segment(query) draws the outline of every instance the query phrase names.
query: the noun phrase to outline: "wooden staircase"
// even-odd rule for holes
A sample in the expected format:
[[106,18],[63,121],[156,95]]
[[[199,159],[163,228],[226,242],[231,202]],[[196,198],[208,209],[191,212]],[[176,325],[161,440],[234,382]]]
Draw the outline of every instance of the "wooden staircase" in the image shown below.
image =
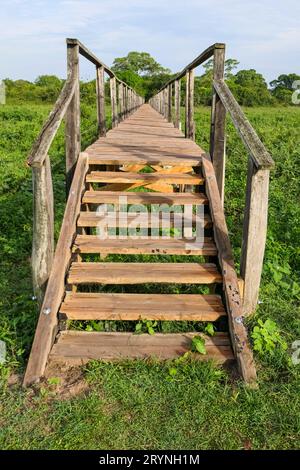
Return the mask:
[[[153,356],[163,359],[173,358],[191,350],[192,339],[198,332],[174,333],[136,334],[133,327],[130,332],[105,331],[80,331],[76,325],[91,321],[137,322],[142,320],[188,322],[215,322],[217,333],[211,337],[201,334],[205,341],[206,355],[193,354],[199,360],[213,359],[220,363],[236,361],[240,374],[247,383],[255,383],[256,373],[244,323],[243,307],[215,171],[209,155],[157,111],[157,106],[135,101],[129,110],[124,104],[119,108],[124,121],[117,120],[114,90],[115,85],[111,80],[113,129],[108,132],[100,126],[100,138],[79,155],[72,169],[72,182],[59,238],[49,272],[49,277],[24,382],[26,386],[40,379],[49,360],[71,364],[82,364],[92,359],[111,360],[142,358]],[[32,152],[29,162],[35,169],[36,186],[43,192],[44,209],[48,209],[46,192],[49,185],[48,163],[44,145],[44,159]],[[178,226],[178,215],[185,209],[187,225]],[[98,89],[98,111],[101,119],[101,97],[105,88],[102,82],[102,91]],[[87,51],[79,42],[67,45],[75,47],[87,57]],[[165,225],[166,221],[159,205],[168,209],[169,228]],[[39,231],[41,240],[49,231],[48,223]],[[132,237],[129,231],[137,226],[141,232]],[[53,122],[53,115],[50,124],[44,126],[42,140]],[[71,100],[64,102],[65,110],[73,106]],[[201,237],[194,235],[197,228],[201,227]],[[178,228],[182,229],[182,236],[175,236]],[[55,117],[60,121],[64,112]],[[54,129],[50,129],[51,140]]]

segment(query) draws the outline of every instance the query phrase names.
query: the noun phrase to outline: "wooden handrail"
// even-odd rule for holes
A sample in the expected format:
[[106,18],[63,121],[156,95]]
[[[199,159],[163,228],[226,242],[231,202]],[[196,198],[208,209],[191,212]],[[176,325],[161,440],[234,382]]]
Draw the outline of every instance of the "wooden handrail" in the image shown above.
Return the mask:
[[[67,39],[67,79],[52,110],[43,126],[41,131],[34,143],[27,161],[28,165],[32,167],[33,181],[33,235],[32,256],[33,290],[40,304],[42,302],[44,293],[50,273],[51,273],[54,247],[54,213],[53,208],[54,204],[50,161],[48,153],[49,149],[63,118],[65,118],[66,193],[68,196],[81,149],[79,57],[80,54],[92,62],[96,67],[96,84],[98,133],[99,137],[106,135],[105,111],[105,88],[104,71],[110,76],[110,92],[113,118],[112,120],[113,128],[145,101],[130,87],[115,76],[114,72],[101,61],[80,42],[76,39]],[[119,89],[117,94],[117,82]]]
[[226,110],[230,115],[235,126],[240,135],[240,136],[248,150],[251,157],[257,169],[270,169],[274,167],[274,162],[252,126],[234,97],[224,80],[213,80],[213,86],[226,109]]
[[47,155],[49,149],[59,127],[71,100],[75,90],[76,83],[73,72],[66,81],[53,109],[50,113],[48,118],[44,124],[38,137],[34,143],[26,163],[30,166],[35,167],[41,167]]

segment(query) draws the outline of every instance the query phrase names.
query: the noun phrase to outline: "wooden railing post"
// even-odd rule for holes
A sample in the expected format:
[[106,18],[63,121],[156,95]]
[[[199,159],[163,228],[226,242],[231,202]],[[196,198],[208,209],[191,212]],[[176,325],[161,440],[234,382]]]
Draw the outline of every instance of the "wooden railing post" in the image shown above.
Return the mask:
[[[210,146],[210,153],[215,171],[218,186],[221,198],[222,204],[224,203],[224,192],[225,170],[225,135],[226,113],[225,107],[213,87],[213,92],[211,114]],[[219,44],[214,51],[214,61],[213,76],[214,80],[223,79],[224,75],[225,51],[225,44]]]
[[195,135],[194,114],[194,71],[192,68],[191,70],[187,70],[186,75],[186,92],[185,115],[185,136],[193,140],[195,139]]
[[270,170],[263,168],[258,170],[249,156],[247,183],[246,202],[244,216],[243,239],[242,243],[241,266],[240,268],[241,276],[244,282],[243,301],[243,306],[244,314],[249,315],[255,311],[258,301],[259,289],[263,264],[267,229],[268,203],[269,176]]
[[124,88],[122,83],[119,83],[119,117],[119,121],[122,121],[124,118]]
[[175,96],[174,101],[175,99],[175,117],[174,124],[176,128],[180,129],[180,80],[176,80],[174,83],[175,89]]
[[163,91],[163,103],[164,109],[163,114],[165,119],[168,119],[168,89],[166,86]]
[[67,43],[67,60],[68,76],[73,72],[76,83],[76,87],[71,101],[66,112],[65,119],[66,158],[66,194],[68,195],[72,180],[75,168],[81,149],[80,122],[80,94],[79,71],[79,46],[76,44],[71,44]]
[[111,78],[110,79],[110,93],[111,103],[112,123],[112,128],[116,127],[118,123],[117,108],[117,104],[116,85],[116,79],[117,78],[113,77]]
[[172,84],[169,84],[168,87],[168,121],[171,122],[172,122]]
[[105,93],[104,70],[104,66],[96,66],[96,82],[97,104],[97,109],[98,129],[98,133],[100,137],[106,135],[106,131],[105,110]]
[[53,193],[50,160],[48,154],[40,167],[32,167],[33,193],[33,230],[32,253],[32,257],[31,261],[32,265],[33,286],[34,294],[41,306],[52,265],[54,250],[54,228]]

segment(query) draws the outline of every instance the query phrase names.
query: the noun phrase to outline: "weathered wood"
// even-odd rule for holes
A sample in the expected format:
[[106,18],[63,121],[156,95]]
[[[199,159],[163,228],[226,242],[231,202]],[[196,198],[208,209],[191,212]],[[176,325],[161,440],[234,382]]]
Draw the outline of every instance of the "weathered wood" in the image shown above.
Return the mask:
[[112,128],[114,128],[117,126],[118,122],[117,102],[116,85],[116,78],[114,77],[112,78],[110,78],[110,95],[111,103],[112,123]]
[[188,121],[187,128],[187,137],[193,140],[195,140],[195,133],[194,112],[194,69],[193,69],[188,72],[187,77],[187,78],[189,82],[188,91],[188,98],[187,96],[188,102],[187,117]]
[[82,203],[93,203],[97,204],[104,203],[119,203],[121,197],[123,197],[123,201],[126,199],[126,204],[163,204],[171,206],[174,205],[182,205],[187,204],[198,205],[207,204],[209,199],[202,193],[176,193],[168,194],[156,192],[128,192],[124,193],[124,191],[86,191],[83,196]]
[[119,121],[122,121],[124,118],[124,87],[122,83],[120,83],[119,86]]
[[218,188],[214,169],[210,158],[207,154],[203,159],[203,170],[206,181],[206,187],[207,193],[210,203],[211,214],[213,222],[213,226],[215,242],[218,250],[218,257],[223,277],[223,281],[231,338],[240,373],[246,383],[255,385],[256,381],[256,372],[252,352],[248,341],[246,329],[243,322],[243,309],[242,302],[240,297],[238,280],[235,269],[231,246],[229,238],[222,204]]
[[241,276],[244,281],[244,285],[243,308],[244,314],[248,315],[254,312],[257,306],[262,269],[265,249],[267,228],[268,206],[269,174],[269,170],[256,168],[251,158],[249,157],[246,200],[244,216],[244,224],[241,263]]
[[189,69],[186,73],[185,78],[185,121],[185,137],[187,138],[189,134],[189,88],[190,84],[189,77]]
[[54,222],[53,199],[53,193],[51,171],[49,156],[47,156],[41,167],[32,167],[33,189],[33,230],[32,253],[32,259],[33,289],[40,305],[41,305],[47,284],[53,261],[54,247]]
[[[200,333],[168,334],[163,334],[157,333],[153,335],[144,334],[138,335],[131,333],[103,333],[76,331],[66,331],[61,332],[57,342],[54,346],[51,353],[50,360],[71,365],[80,365],[90,360],[106,360],[114,361],[122,358],[139,359],[143,359],[149,357],[156,357],[162,360],[175,358],[191,351],[191,342],[193,337]],[[207,355],[192,353],[192,357],[196,360],[204,361],[213,359],[215,362],[223,363],[234,359],[231,348],[228,334],[218,333],[212,337],[201,335],[205,340]]]
[[169,95],[169,91],[167,86],[163,91],[163,100],[164,110],[164,114],[163,114],[165,119],[168,119],[168,109]]
[[180,115],[180,80],[176,80],[174,83],[175,91],[175,99],[174,97],[175,103],[175,118],[174,123],[175,127],[179,129],[181,128]]
[[105,107],[105,91],[104,70],[104,66],[100,66],[96,68],[96,83],[97,105],[97,109],[98,129],[98,133],[99,137],[106,136],[106,130]]
[[33,344],[23,383],[26,386],[39,380],[44,372],[47,360],[56,335],[58,322],[57,313],[63,297],[65,289],[65,275],[71,260],[71,247],[76,231],[76,221],[80,211],[81,197],[84,187],[85,176],[88,169],[86,154],[82,153],[79,157],[76,167],[66,207],[60,234],[56,248],[51,271],[40,314]]
[[65,117],[65,130],[66,152],[66,194],[68,195],[72,180],[76,164],[81,148],[80,125],[80,105],[79,70],[79,49],[78,45],[67,44],[67,56],[68,74],[71,75],[74,71],[74,79],[76,83],[72,99],[67,109]]
[[231,116],[233,122],[254,162],[255,166],[260,169],[265,168],[270,169],[274,167],[274,162],[273,160],[250,123],[241,109],[227,85],[223,80],[214,80],[213,84],[216,91],[227,111]]
[[168,122],[172,122],[172,85],[171,83],[168,87]]
[[38,137],[34,143],[27,161],[27,165],[34,167],[41,167],[47,155],[49,149],[59,127],[68,107],[77,86],[76,79],[76,73],[75,69],[68,70],[69,75],[52,111],[50,113]]
[[122,320],[129,321],[143,319],[169,321],[214,321],[226,315],[222,301],[220,297],[213,295],[173,294],[129,294],[107,293],[93,294],[95,293],[68,293],[60,309],[60,313],[65,314],[68,319],[81,320]]
[[[214,263],[172,263],[172,266],[168,263],[120,263],[116,262],[112,263],[82,262],[72,263],[69,273],[68,282],[71,284],[88,284],[92,283],[111,284],[143,284],[148,283],[205,284],[218,283],[222,282],[222,276]],[[207,296],[207,302],[209,303],[210,296]],[[191,297],[186,298],[191,300]]]
[[[127,219],[124,219],[120,212],[116,211],[115,215],[116,225],[118,227],[129,227],[127,225],[138,221],[139,226],[142,228],[149,228],[153,225],[156,227],[161,224],[162,216],[161,212],[157,214],[153,213],[151,215],[148,213],[143,214],[139,212],[133,213],[131,212],[127,214]],[[88,212],[81,212],[78,221],[78,227],[97,227],[100,222],[103,223],[107,215],[102,215],[95,211],[90,211]],[[193,213],[192,220],[188,217],[188,223],[190,223],[194,226],[196,222],[203,224],[205,228],[210,228],[212,224],[211,218],[208,214],[204,214],[204,218],[199,220],[199,216]],[[174,218],[174,212],[170,212],[170,225],[172,229],[174,226],[174,220],[176,223],[176,214]]]
[[[226,110],[221,100],[213,87],[213,93],[211,111],[210,147],[210,153],[215,171],[222,204],[224,204],[224,194],[225,172],[225,136],[226,114]],[[225,51],[225,47],[220,48],[215,48],[214,55],[214,61],[213,76],[214,80],[218,80],[223,79],[224,75]]]
[[169,239],[134,239],[107,239],[101,240],[97,235],[78,235],[74,243],[73,252],[76,253],[104,253],[127,254],[151,254],[155,255],[159,254],[188,255],[194,255],[215,256],[217,252],[214,242],[209,238],[205,238],[203,242],[197,242],[184,239],[177,239],[173,238]]
[[87,176],[87,182],[104,183],[137,183],[146,184],[158,182],[164,182],[172,184],[185,184],[198,185],[204,183],[204,178],[201,176],[182,173],[172,173],[170,172],[166,173],[162,172],[160,173],[156,172],[152,173],[111,172],[105,171],[91,171]]

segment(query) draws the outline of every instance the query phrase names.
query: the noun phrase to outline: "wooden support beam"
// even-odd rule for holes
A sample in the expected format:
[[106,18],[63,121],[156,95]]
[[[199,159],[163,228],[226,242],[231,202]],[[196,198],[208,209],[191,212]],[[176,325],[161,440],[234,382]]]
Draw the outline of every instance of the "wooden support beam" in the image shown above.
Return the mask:
[[[213,87],[213,92],[211,112],[210,148],[210,153],[215,171],[222,204],[224,204],[224,193],[225,171],[225,136],[226,114],[226,110],[220,98]],[[225,46],[219,48],[215,48],[214,55],[214,61],[213,76],[214,80],[223,79],[224,75],[225,51]]]
[[122,121],[124,118],[124,87],[122,83],[120,83],[119,86],[119,121]]
[[168,119],[168,88],[166,87],[163,91],[163,115],[165,119]]
[[172,84],[169,84],[168,87],[168,121],[171,122],[172,122]]
[[65,128],[66,150],[66,189],[67,197],[72,182],[74,171],[81,148],[80,123],[80,96],[79,73],[79,45],[67,44],[67,60],[68,76],[73,75],[76,84],[73,96],[67,109],[65,117]]
[[116,127],[118,123],[117,107],[117,103],[116,84],[116,78],[114,77],[112,78],[110,78],[110,95],[111,101],[112,121],[112,128]]
[[176,80],[174,83],[175,91],[175,99],[174,97],[175,103],[175,117],[174,124],[176,128],[180,129],[181,126],[180,119],[180,80]]
[[32,253],[31,263],[32,265],[33,287],[34,294],[37,298],[39,304],[41,306],[52,265],[54,252],[54,221],[53,198],[53,193],[50,160],[48,154],[41,167],[32,167],[33,191],[33,230]]
[[185,136],[193,140],[195,139],[195,135],[194,114],[194,70],[188,70],[186,73],[186,92],[185,115]]
[[87,154],[81,152],[76,166],[72,183],[66,207],[60,234],[56,248],[52,267],[43,303],[40,314],[33,344],[24,379],[23,385],[26,386],[38,381],[44,373],[48,357],[56,335],[58,326],[58,319],[57,314],[65,292],[65,275],[71,260],[71,248],[76,232],[76,223],[80,209],[82,193],[84,189],[84,180],[88,169]]
[[96,68],[96,83],[97,105],[97,113],[98,127],[98,131],[99,137],[105,136],[106,134],[105,108],[105,93],[104,70],[104,66],[100,66]]
[[267,169],[257,169],[251,157],[249,156],[246,200],[244,216],[244,222],[241,263],[241,276],[244,281],[244,289],[243,308],[244,314],[248,315],[254,312],[257,306],[265,247],[267,228],[268,204],[269,175],[270,171]]

